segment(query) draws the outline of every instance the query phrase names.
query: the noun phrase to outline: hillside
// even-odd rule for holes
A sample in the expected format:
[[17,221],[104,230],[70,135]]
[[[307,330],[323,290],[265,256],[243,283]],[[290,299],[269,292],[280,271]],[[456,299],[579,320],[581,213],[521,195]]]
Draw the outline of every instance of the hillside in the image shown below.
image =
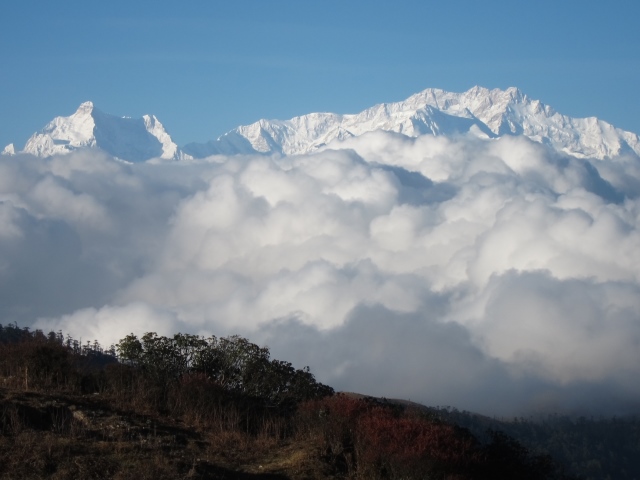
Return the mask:
[[547,455],[533,455],[514,440],[501,433],[491,432],[489,441],[481,442],[465,429],[423,411],[379,400],[332,394],[332,389],[316,382],[307,369],[295,370],[288,363],[269,359],[268,351],[238,337],[212,340],[179,334],[171,338],[148,334],[139,339],[132,334],[105,352],[96,342],[83,346],[59,333],[42,334],[11,326],[0,328],[0,478],[167,479],[175,478],[268,479],[379,478],[518,479],[567,478]]

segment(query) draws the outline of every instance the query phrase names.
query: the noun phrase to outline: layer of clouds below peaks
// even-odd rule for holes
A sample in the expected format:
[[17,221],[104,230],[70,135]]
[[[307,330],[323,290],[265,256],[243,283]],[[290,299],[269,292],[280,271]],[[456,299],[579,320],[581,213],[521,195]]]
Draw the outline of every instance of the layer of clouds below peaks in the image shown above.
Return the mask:
[[274,357],[310,366],[317,377],[335,388],[506,415],[546,411],[619,413],[640,411],[640,178],[640,163],[636,157],[592,162],[562,156],[523,138],[507,137],[494,142],[467,137],[452,139],[425,136],[415,139],[378,131],[346,142],[345,149],[291,157],[215,157],[193,164],[126,165],[97,152],[84,151],[44,160],[26,156],[0,157],[0,312],[2,321],[56,330],[109,344],[131,332],[238,334],[270,347]]

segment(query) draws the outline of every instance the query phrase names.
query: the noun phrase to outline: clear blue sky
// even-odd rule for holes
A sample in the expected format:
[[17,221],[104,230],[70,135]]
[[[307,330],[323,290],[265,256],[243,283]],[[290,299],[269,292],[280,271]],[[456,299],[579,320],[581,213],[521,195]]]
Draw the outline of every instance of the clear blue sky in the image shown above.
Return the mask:
[[640,132],[638,109],[640,102],[640,1],[533,1],[364,1],[244,0],[222,1],[62,1],[6,0],[0,6],[0,148],[13,141],[21,149],[28,137],[57,115],[69,115],[86,99],[107,113],[137,117],[149,112],[157,116],[178,144],[212,139],[237,125],[250,123],[260,118],[285,118],[314,111],[356,112],[380,102],[398,101],[429,86],[460,92],[477,84],[491,88],[513,86],[571,116],[597,116],[625,129]]

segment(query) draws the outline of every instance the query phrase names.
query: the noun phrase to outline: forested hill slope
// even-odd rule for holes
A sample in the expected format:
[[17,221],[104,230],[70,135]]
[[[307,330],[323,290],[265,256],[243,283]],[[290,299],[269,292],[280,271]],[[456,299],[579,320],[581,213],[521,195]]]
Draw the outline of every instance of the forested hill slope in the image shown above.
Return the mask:
[[[268,350],[241,337],[205,338],[181,333],[169,338],[148,333],[139,338],[132,334],[105,350],[97,341],[83,345],[60,332],[46,334],[11,325],[0,326],[0,478],[170,478],[321,479],[322,478],[417,479],[435,476],[456,479],[518,479],[580,478],[567,475],[568,468],[587,473],[584,478],[635,478],[633,462],[624,459],[639,444],[637,423],[621,421],[627,447],[620,449],[617,459],[625,465],[613,465],[601,458],[563,467],[542,451],[543,441],[529,442],[531,449],[495,428],[497,427],[524,438],[527,431],[539,440],[548,439],[547,448],[556,445],[561,435],[547,435],[550,430],[524,422],[482,424],[487,418],[450,410],[417,408],[371,398],[334,394],[333,389],[316,381],[308,368],[297,369],[287,362],[271,359]],[[582,420],[564,431],[575,445],[566,442],[560,446],[569,450],[590,445],[593,431],[613,433],[604,424]],[[607,448],[608,437],[602,437],[594,453]]]

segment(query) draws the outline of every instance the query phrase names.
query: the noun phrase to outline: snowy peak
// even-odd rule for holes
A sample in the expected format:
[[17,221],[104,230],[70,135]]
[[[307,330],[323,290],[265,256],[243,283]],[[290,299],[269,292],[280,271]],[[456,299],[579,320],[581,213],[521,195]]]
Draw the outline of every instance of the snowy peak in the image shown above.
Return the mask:
[[13,143],[10,144],[6,146],[5,146],[1,154],[10,156],[15,155],[15,148]]
[[75,113],[68,117],[57,117],[44,127],[42,131],[33,135],[27,142],[25,146],[24,151],[31,154],[44,157],[56,154],[67,153],[77,148],[90,147],[95,147],[95,139],[93,134],[95,127],[95,122],[92,115],[94,108],[92,102],[84,102]]
[[252,153],[275,154],[296,154],[312,152],[331,144],[331,148],[339,148],[339,141],[375,130],[398,132],[411,137],[423,135],[456,135],[469,133],[489,138],[507,135],[524,135],[535,141],[546,144],[559,151],[578,157],[603,158],[614,157],[626,152],[633,152],[640,156],[640,141],[637,135],[618,129],[603,121],[594,118],[578,119],[562,115],[538,100],[533,100],[513,86],[504,90],[476,86],[465,92],[455,93],[433,88],[427,89],[399,102],[378,104],[357,114],[343,115],[328,113],[314,113],[286,120],[261,120],[253,124],[239,127],[206,144],[189,144],[183,150],[195,158],[215,154]]
[[90,115],[94,107],[94,103],[90,101],[86,101],[81,104],[76,112],[76,114],[88,114]]
[[67,117],[57,117],[44,127],[42,131],[33,135],[26,143],[24,151],[41,157],[67,153],[82,148],[98,148],[114,156],[128,161],[137,162],[157,158],[169,160],[179,158],[178,148],[155,116],[146,115],[138,119],[109,115],[95,108],[92,102],[88,101],[81,104],[75,113]]

